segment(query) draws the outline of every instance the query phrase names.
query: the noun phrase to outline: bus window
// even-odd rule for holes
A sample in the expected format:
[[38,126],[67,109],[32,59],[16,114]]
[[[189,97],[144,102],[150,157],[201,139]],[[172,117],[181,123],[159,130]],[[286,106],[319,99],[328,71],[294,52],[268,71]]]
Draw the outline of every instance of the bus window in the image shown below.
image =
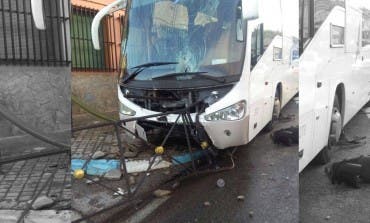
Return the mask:
[[295,61],[299,59],[299,52],[297,48],[298,47],[294,47],[294,45],[291,50],[291,62]]
[[300,53],[304,52],[303,51],[322,24],[326,19],[329,14],[334,7],[337,6],[345,7],[345,0],[300,0],[300,39],[301,37],[300,46]]
[[300,16],[300,24],[301,22],[300,29],[300,37],[301,39],[300,44],[300,48],[301,48],[300,52],[303,52],[303,50],[313,36],[314,35],[313,22],[313,1],[311,0],[300,0],[301,7]]
[[366,47],[366,46],[370,47],[370,10],[366,9],[363,9],[363,15],[362,32],[362,47]]
[[344,27],[338,26],[331,24],[330,32],[330,46],[333,47],[343,47],[344,45]]
[[282,60],[282,48],[278,47],[274,47],[273,50],[273,59],[274,61],[278,61]]
[[252,40],[251,49],[251,71],[257,63],[263,53],[264,49],[263,44],[263,38],[264,40],[263,33],[263,24],[259,24],[257,28],[254,31],[253,30],[251,42]]
[[344,8],[345,6],[345,0],[314,0],[314,28],[315,32],[320,28],[321,24],[325,21],[329,14],[335,6],[340,6]]

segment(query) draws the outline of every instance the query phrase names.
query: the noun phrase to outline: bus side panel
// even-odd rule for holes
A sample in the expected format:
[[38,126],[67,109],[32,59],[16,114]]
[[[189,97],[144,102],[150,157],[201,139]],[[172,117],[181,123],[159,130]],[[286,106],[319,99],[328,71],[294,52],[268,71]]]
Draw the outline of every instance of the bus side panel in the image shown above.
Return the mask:
[[283,49],[284,55],[284,61],[283,59],[284,66],[282,66],[282,78],[280,82],[283,84],[283,90],[282,88],[283,93],[282,98],[282,107],[284,107],[292,98],[292,97],[298,93],[298,86],[299,80],[298,76],[299,68],[299,64],[297,59],[294,59],[292,55],[295,50],[298,55],[298,45],[295,45],[294,41],[292,39],[284,37]]
[[[333,10],[319,29],[303,53],[300,60],[300,120],[300,131],[305,131],[304,135],[302,134],[300,140],[300,151],[303,151],[303,156],[300,160],[299,169],[301,170],[327,145],[329,133],[332,107],[335,89],[332,89],[334,84],[331,82],[340,77],[338,73],[341,69],[336,62],[332,60],[338,56],[344,54],[344,47],[331,48],[331,42],[330,38],[331,30],[331,25],[344,27],[344,10],[338,7]],[[341,66],[348,67],[348,63]]]
[[363,18],[362,12],[348,4],[346,11],[346,41],[346,48],[346,52],[352,55],[352,59],[353,63],[351,76],[347,79],[352,82],[348,87],[346,94],[346,110],[345,114],[344,123],[345,124],[358,112],[360,108],[366,104],[369,100],[370,82],[369,83],[370,75],[370,46],[362,47],[362,43],[361,39]]
[[363,103],[362,95],[364,90],[362,88],[363,86],[362,82],[363,82],[362,78],[360,74],[362,67],[359,57],[360,43],[360,37],[359,35],[361,31],[361,18],[362,16],[359,10],[347,5],[346,9],[345,24],[346,22],[345,37],[345,51],[347,56],[346,61],[343,61],[344,63],[351,62],[351,70],[347,73],[343,74],[344,80],[346,84],[345,87],[345,111],[341,111],[344,113],[344,125],[354,116],[361,107]]
[[[249,136],[249,142],[262,130],[265,125],[266,113],[272,115],[272,108],[268,108],[265,104],[266,99],[267,95],[272,95],[272,90],[267,88],[271,86],[265,85],[266,75],[267,73],[271,73],[274,65],[272,58],[272,42],[269,47],[265,51],[258,62],[253,69],[250,74],[250,80],[249,107],[250,113]],[[254,21],[249,23],[249,28],[248,32],[252,32],[254,23]]]

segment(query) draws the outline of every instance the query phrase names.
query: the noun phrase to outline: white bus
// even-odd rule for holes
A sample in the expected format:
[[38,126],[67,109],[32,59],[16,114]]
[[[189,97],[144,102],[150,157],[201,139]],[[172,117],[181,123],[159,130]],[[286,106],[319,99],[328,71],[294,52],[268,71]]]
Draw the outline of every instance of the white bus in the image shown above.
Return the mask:
[[[248,143],[265,127],[271,129],[282,108],[298,91],[298,38],[282,36],[281,24],[271,30],[263,23],[261,7],[276,5],[275,11],[280,11],[280,0],[201,0],[197,1],[185,0],[135,0],[131,1],[117,1],[103,9],[97,14],[92,25],[92,35],[95,48],[99,50],[99,42],[97,33],[101,17],[117,9],[127,8],[122,41],[122,69],[118,84],[118,95],[120,103],[120,118],[124,119],[174,111],[200,101],[198,105],[190,108],[192,121],[198,120],[206,134],[199,134],[200,141],[205,141],[219,149],[223,149]],[[144,138],[152,132],[159,134],[154,126],[162,127],[174,122],[178,115],[168,115],[165,117],[153,118],[142,121],[126,123],[127,127],[137,132]],[[280,15],[272,19],[281,20]]]
[[333,151],[333,147],[339,140],[343,128],[349,121],[370,99],[370,6],[368,1],[357,0],[300,0],[300,37],[301,41],[300,72],[300,79],[299,83],[300,93],[299,121],[300,125],[299,170],[302,171],[315,157],[318,162],[324,164],[330,161],[330,156]]

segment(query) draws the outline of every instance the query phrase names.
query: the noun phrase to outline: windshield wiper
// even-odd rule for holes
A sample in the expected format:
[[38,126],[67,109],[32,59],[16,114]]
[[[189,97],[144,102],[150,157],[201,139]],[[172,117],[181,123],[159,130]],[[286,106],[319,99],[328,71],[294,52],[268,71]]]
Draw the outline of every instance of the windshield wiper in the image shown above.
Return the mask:
[[182,72],[172,73],[168,74],[153,78],[154,79],[156,80],[163,79],[170,77],[182,76],[189,75],[193,75],[195,77],[200,77],[214,81],[221,83],[225,83],[226,82],[225,78],[220,78],[209,75],[206,74],[209,72],[200,71],[198,72]]
[[132,74],[127,76],[123,79],[122,83],[126,83],[134,78],[144,70],[147,68],[151,67],[160,66],[176,64],[178,64],[178,62],[150,62],[152,63],[147,63],[143,64],[130,68],[131,69],[136,69]]

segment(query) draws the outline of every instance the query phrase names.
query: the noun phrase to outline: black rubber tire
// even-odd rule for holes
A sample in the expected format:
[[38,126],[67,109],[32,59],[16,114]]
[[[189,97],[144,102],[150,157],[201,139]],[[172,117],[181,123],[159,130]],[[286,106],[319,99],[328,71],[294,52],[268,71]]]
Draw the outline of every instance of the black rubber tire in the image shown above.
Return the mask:
[[[319,165],[324,165],[330,162],[333,151],[333,149],[330,141],[330,137],[329,135],[327,147],[326,145],[315,158],[316,163],[321,164]],[[336,109],[341,113],[341,111],[339,101],[339,97],[336,95],[334,99],[333,109],[332,112]],[[331,130],[330,131],[331,133]]]

